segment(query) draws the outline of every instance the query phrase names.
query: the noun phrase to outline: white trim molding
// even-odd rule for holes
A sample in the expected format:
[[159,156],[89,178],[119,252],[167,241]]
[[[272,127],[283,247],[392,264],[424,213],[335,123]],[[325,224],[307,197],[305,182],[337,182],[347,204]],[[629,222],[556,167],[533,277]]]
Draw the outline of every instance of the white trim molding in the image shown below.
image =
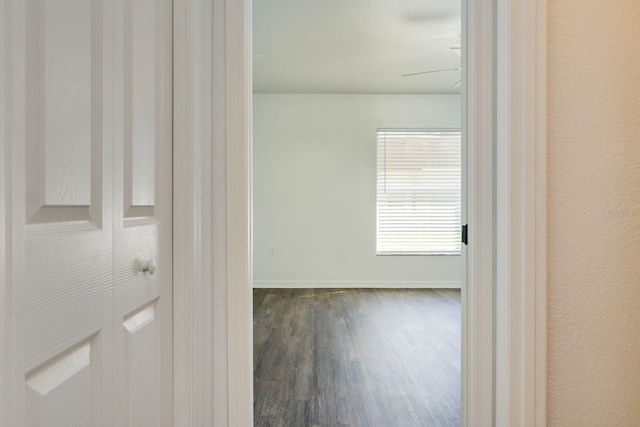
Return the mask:
[[497,189],[496,342],[496,394],[495,425],[500,426],[523,426],[540,427],[546,425],[546,152],[546,0],[497,0]]
[[10,389],[8,385],[10,373],[10,357],[5,351],[10,345],[8,329],[11,323],[7,312],[5,302],[9,301],[11,275],[9,270],[10,260],[8,256],[11,252],[10,240],[12,236],[11,220],[8,214],[10,191],[9,180],[10,166],[8,148],[8,143],[11,139],[9,127],[10,119],[8,115],[9,106],[8,79],[7,67],[9,63],[8,40],[8,34],[10,30],[10,13],[7,0],[0,0],[0,140],[0,198],[0,341],[3,351],[0,351],[0,425],[10,425],[11,421],[7,409]]
[[250,251],[250,175],[251,65],[250,46],[251,14],[250,1],[220,0],[174,0],[174,326],[175,426],[190,426],[206,425],[253,426],[252,306]]
[[347,280],[315,281],[274,280],[254,280],[253,284],[253,288],[273,288],[294,289],[298,288],[303,289],[322,289],[369,288],[404,289],[460,289],[461,285],[460,281],[379,281]]
[[196,296],[201,283],[198,265],[201,253],[198,249],[197,225],[199,221],[197,188],[199,183],[194,172],[195,143],[194,128],[196,115],[194,111],[195,82],[193,54],[197,47],[191,30],[192,2],[188,0],[174,0],[174,7],[173,73],[174,79],[173,143],[174,191],[173,195],[174,213],[173,235],[174,359],[174,425],[194,426],[198,420],[193,407],[201,404],[197,382],[198,378],[197,373],[203,370],[199,363],[199,351],[194,331],[197,330],[198,316],[207,309],[198,305],[199,300]]
[[[226,336],[226,322],[213,322],[214,312],[226,317],[226,310],[222,309],[214,297],[214,284],[218,289],[226,287],[225,270],[217,262],[216,271],[224,277],[216,282],[213,273],[214,252],[211,246],[220,239],[212,239],[215,220],[224,221],[224,215],[214,217],[212,212],[213,186],[212,162],[214,143],[211,133],[212,123],[212,76],[211,65],[213,4],[205,0],[174,0],[174,135],[173,173],[174,183],[173,271],[174,275],[174,426],[227,425],[226,348],[221,349],[222,358],[213,350],[214,334],[221,342]],[[214,408],[216,398],[223,403]],[[225,293],[220,298],[224,309]]]
[[251,0],[226,0],[226,137],[227,159],[227,236],[228,360],[229,426],[252,426],[254,421],[253,412],[253,339],[251,238],[252,194],[251,142],[252,126],[252,37]]

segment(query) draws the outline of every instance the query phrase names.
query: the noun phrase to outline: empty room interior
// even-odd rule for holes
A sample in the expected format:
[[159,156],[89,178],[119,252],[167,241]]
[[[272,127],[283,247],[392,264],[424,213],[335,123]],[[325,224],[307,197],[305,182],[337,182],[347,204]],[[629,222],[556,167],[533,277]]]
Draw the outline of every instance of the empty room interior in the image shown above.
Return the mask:
[[256,426],[289,425],[407,425],[460,426],[461,313],[460,292],[462,284],[462,136],[461,3],[441,0],[418,2],[405,0],[329,2],[255,0],[253,4],[253,170],[254,420]]

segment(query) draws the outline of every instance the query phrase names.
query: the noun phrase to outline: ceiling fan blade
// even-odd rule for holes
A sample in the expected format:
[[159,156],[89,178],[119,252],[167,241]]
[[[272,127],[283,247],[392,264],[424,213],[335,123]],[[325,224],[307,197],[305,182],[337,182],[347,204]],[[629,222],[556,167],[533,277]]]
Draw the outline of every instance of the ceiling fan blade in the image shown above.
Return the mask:
[[402,77],[412,76],[417,75],[433,73],[439,72],[452,71],[459,71],[462,69],[460,68],[449,68],[447,69],[441,69],[426,71],[414,73],[406,74],[402,75]]
[[462,79],[461,81],[461,79],[457,81],[457,82],[451,87],[455,89],[460,87]]

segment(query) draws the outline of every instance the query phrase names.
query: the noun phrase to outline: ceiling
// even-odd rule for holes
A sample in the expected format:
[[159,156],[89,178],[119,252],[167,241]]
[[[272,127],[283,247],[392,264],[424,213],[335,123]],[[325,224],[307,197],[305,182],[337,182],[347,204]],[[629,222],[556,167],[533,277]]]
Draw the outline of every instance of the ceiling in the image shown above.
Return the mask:
[[254,93],[349,93],[404,94],[459,93],[459,89],[452,86],[460,79],[460,70],[401,77],[405,74],[438,69],[459,68],[461,58],[458,52],[450,47],[460,47],[461,21],[460,0],[253,0],[253,65]]

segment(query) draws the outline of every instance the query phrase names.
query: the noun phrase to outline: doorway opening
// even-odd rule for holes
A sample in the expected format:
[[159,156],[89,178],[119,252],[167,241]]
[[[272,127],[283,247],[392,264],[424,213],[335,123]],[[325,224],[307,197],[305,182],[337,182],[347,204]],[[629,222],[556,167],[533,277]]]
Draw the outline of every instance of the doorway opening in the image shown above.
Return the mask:
[[253,228],[254,362],[254,425],[269,425],[288,421],[296,425],[330,424],[387,425],[402,416],[409,425],[461,425],[461,288],[463,284],[461,230],[463,213],[462,188],[462,16],[460,3],[420,5],[399,1],[373,5],[365,0],[331,8],[320,2],[281,1],[276,4],[253,3]]
[[[467,50],[462,56],[465,130],[469,139],[466,172],[468,200],[468,245],[463,249],[465,286],[462,290],[462,425],[515,425],[528,420],[545,420],[545,267],[546,85],[546,3],[517,0],[502,2],[479,0],[463,4],[463,40]],[[180,419],[211,419],[214,415],[202,411],[210,407],[222,424],[247,425],[253,424],[252,301],[250,216],[251,212],[251,0],[213,1],[214,38],[207,36],[213,28],[207,14],[195,2],[185,1],[175,20],[177,52],[176,71],[175,128],[181,142],[174,149],[175,184],[174,220],[174,280],[188,285],[176,288],[174,308],[187,320],[176,325],[176,408]],[[213,259],[219,273],[209,280],[212,263],[198,260]],[[210,227],[217,228],[217,244],[211,247]],[[199,138],[211,130],[212,122],[217,122],[213,138]],[[213,88],[213,106],[206,105],[206,94]],[[211,53],[217,72],[211,75]],[[213,177],[209,166],[211,153],[214,160]],[[211,358],[211,344],[217,349]],[[214,339],[203,342],[203,335]]]

